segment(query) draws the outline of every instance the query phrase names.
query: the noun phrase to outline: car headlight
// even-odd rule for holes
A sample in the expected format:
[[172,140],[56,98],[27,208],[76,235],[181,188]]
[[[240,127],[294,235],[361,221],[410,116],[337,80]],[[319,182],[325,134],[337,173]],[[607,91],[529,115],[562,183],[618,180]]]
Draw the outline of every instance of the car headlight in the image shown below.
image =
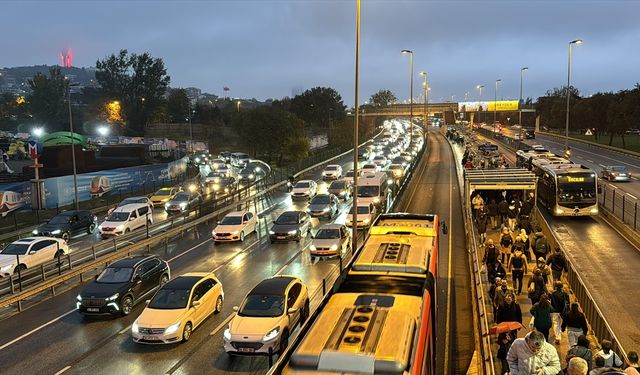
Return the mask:
[[118,231],[122,231],[124,228],[124,226],[123,225],[119,225],[114,228]]
[[177,322],[177,323],[170,326],[165,329],[164,332],[166,334],[172,334],[176,332],[180,328],[181,322]]
[[250,179],[254,179],[255,177],[255,175],[253,174],[249,174],[248,177]]
[[239,234],[240,231],[238,230],[236,230],[231,233],[233,234],[236,235],[234,234]]
[[212,236],[215,236],[216,234],[215,230],[212,230],[211,234],[212,232]]
[[322,173],[323,176],[326,176],[327,174],[326,170],[325,172],[324,170]]
[[556,208],[556,214],[561,214],[565,211],[563,210],[558,208],[557,210]]
[[363,220],[364,223],[368,223],[371,221],[369,220],[371,219],[367,218]]
[[38,234],[38,230],[36,229],[35,228],[32,232],[33,235],[37,235]]
[[195,158],[196,163],[197,162],[200,162],[200,158]]
[[296,230],[292,230],[288,232],[289,235],[293,235],[297,233],[297,231]]
[[339,192],[340,197],[341,196],[344,196],[346,192],[344,191],[343,191]]
[[165,203],[164,207],[166,208],[164,209],[167,209],[171,206],[170,205],[169,203]]
[[230,329],[228,328],[224,330],[224,338],[228,341],[232,340],[231,339],[231,336]]
[[77,301],[81,302],[82,301],[82,297],[79,293],[76,298],[77,300]]
[[315,251],[316,249],[317,248],[313,245],[310,245],[310,250]]
[[338,249],[338,246],[337,245],[333,245],[330,247],[331,248],[329,249],[334,251]]
[[276,233],[272,230],[269,230],[269,234],[272,235]]
[[182,202],[181,204],[180,202],[180,207],[184,209],[185,207],[186,209],[187,204],[186,202]]
[[590,213],[595,214],[599,213],[598,212],[598,208],[592,208],[590,211]]
[[325,208],[321,211],[324,212],[326,212],[324,213],[329,212],[329,208],[327,208],[329,207]]
[[378,203],[380,202],[380,198],[379,197],[375,197],[373,200],[374,203]]
[[107,301],[112,301],[116,300],[119,296],[119,293],[117,293],[115,294],[110,297],[106,298]]
[[56,235],[61,233],[61,231],[62,230],[58,229],[51,232],[52,235]]
[[262,339],[262,341],[268,341],[273,339],[277,337],[279,333],[280,329],[280,327],[276,327],[267,333]]
[[131,328],[133,333],[139,333],[139,326],[137,322],[138,321],[134,321],[134,323],[133,323]]

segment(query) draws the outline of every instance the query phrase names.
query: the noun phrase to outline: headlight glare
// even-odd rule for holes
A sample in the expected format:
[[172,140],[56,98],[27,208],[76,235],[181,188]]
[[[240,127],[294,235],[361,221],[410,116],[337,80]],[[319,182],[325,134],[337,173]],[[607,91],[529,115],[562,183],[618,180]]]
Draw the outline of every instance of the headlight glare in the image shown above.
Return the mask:
[[270,331],[263,337],[262,341],[268,341],[273,339],[277,337],[279,333],[280,329],[280,327],[276,327]]
[[181,322],[178,322],[166,328],[164,332],[166,334],[172,334],[176,332],[179,329]]
[[61,230],[59,229],[52,231],[51,234],[56,235],[61,233]]

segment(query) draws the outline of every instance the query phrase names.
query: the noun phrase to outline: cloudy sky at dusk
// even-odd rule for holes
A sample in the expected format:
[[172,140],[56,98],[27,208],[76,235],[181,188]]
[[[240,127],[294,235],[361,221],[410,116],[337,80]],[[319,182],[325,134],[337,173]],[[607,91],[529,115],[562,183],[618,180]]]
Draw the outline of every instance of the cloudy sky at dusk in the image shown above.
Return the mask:
[[[335,87],[349,105],[353,103],[355,27],[355,0],[227,1],[134,1],[2,1],[2,67],[58,63],[60,51],[70,46],[74,52],[74,66],[94,66],[96,60],[124,48],[132,52],[147,52],[164,59],[173,87],[195,86],[221,96],[222,86],[229,86],[233,97],[266,99],[290,96],[293,90],[321,86]],[[529,66],[525,79],[525,96],[538,96],[548,89],[566,83],[568,42],[580,37],[585,43],[574,50],[572,82],[585,94],[629,88],[640,80],[640,23],[636,20],[640,10],[640,1],[402,1],[362,0],[361,97],[365,99],[380,88],[392,89],[401,100],[409,96],[409,58],[399,53],[404,48],[414,50],[415,92],[420,91],[420,69],[429,72],[433,100],[463,100],[467,90],[474,101],[478,98],[477,84],[485,85],[484,99],[493,98],[495,79],[503,79],[498,97],[518,99],[520,67]]]

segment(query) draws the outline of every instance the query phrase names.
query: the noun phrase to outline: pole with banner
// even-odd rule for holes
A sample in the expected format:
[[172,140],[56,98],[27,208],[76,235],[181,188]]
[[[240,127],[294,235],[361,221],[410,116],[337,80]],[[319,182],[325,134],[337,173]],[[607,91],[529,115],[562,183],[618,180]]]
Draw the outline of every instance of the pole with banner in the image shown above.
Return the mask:
[[28,141],[28,153],[30,158],[34,160],[34,164],[30,167],[35,169],[35,178],[32,182],[32,192],[31,196],[32,206],[33,209],[38,210],[44,209],[45,204],[44,201],[45,196],[44,191],[44,181],[40,179],[40,175],[39,170],[44,165],[39,163],[39,159],[41,156],[43,151],[43,147],[41,143],[35,140]]

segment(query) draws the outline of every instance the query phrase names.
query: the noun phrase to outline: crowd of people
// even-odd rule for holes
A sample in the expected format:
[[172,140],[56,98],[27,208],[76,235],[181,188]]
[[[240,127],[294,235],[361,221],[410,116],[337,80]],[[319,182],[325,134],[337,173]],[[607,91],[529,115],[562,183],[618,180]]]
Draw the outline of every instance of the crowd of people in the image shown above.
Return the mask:
[[[604,340],[600,343],[600,350],[593,350],[597,346],[589,340],[587,320],[578,303],[571,301],[562,281],[562,274],[568,270],[568,263],[560,248],[552,249],[550,243],[540,227],[532,223],[532,211],[535,206],[533,193],[522,197],[518,192],[510,195],[506,192],[485,192],[475,194],[471,200],[473,216],[481,244],[484,248],[483,267],[491,284],[488,291],[495,323],[517,322],[530,332],[518,339],[518,329],[500,333],[497,338],[498,347],[497,356],[501,364],[500,374],[522,375],[541,374],[547,375],[566,374],[602,375],[613,374],[640,375],[637,352],[630,351],[627,356],[629,361],[625,363],[613,349],[611,342]],[[563,332],[567,332],[569,350],[564,355],[566,365],[561,365],[559,353]],[[531,303],[531,308],[523,313],[518,297],[524,292]],[[487,235],[492,231],[499,236],[495,240]]]

